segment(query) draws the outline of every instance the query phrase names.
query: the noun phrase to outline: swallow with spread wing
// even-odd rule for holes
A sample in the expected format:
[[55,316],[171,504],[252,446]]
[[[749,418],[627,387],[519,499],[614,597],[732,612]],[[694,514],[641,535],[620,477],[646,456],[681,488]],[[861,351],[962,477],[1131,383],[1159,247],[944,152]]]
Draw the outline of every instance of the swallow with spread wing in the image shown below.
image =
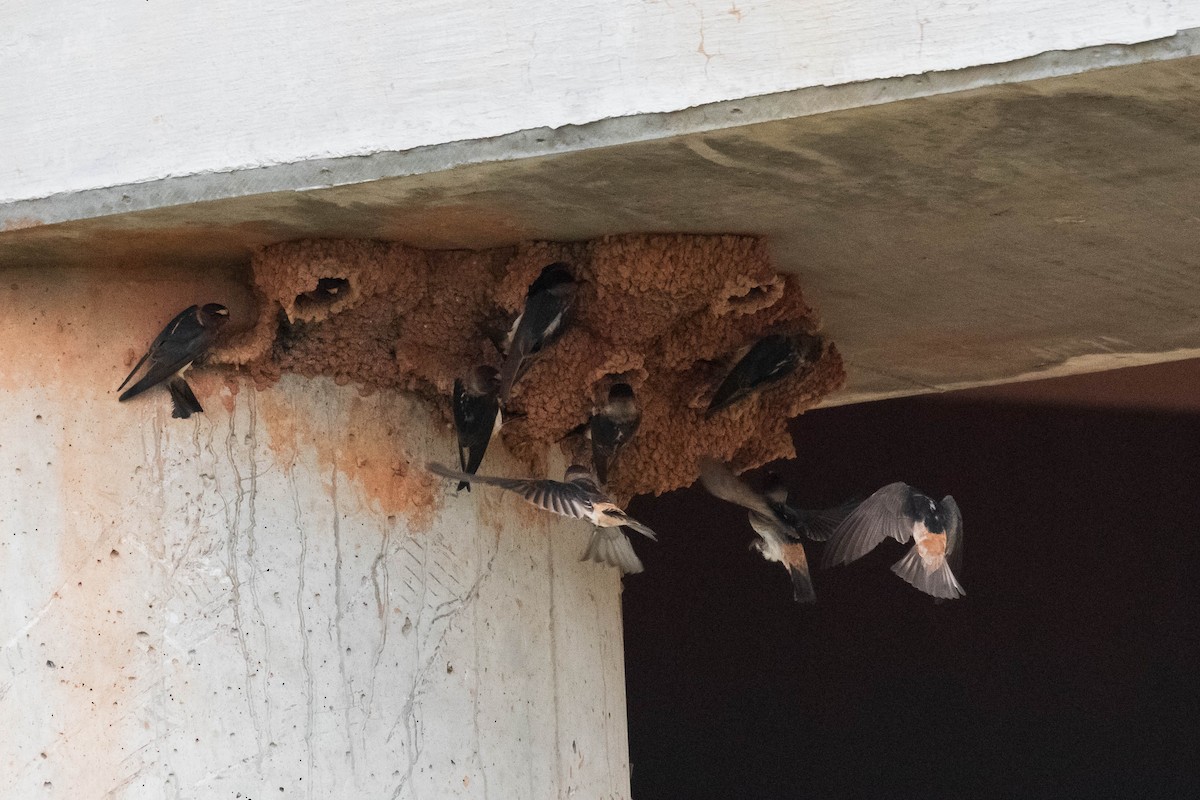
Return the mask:
[[620,527],[628,527],[653,540],[657,539],[655,532],[631,517],[614,503],[597,484],[586,467],[574,465],[567,468],[563,481],[544,479],[518,479],[489,476],[472,475],[434,463],[428,463],[427,470],[447,479],[492,485],[519,495],[531,505],[559,515],[591,522],[596,528],[581,560],[601,561],[620,568],[625,573],[641,572],[643,567],[627,537],[620,531]]
[[[472,474],[476,472],[491,440],[500,428],[502,420],[498,399],[499,379],[497,370],[490,366],[480,365],[471,370],[465,379],[455,379],[453,398],[453,411],[458,443],[460,467],[463,472]],[[461,481],[456,490],[470,489],[470,482]]]
[[761,389],[790,375],[801,365],[815,363],[820,357],[823,347],[823,341],[820,337],[804,333],[770,335],[759,340],[746,350],[718,387],[706,411],[706,416],[710,416]]
[[512,389],[544,349],[562,335],[565,329],[578,287],[565,262],[557,262],[546,266],[528,289],[524,308],[510,331],[506,357],[500,373],[500,404],[507,406]]
[[748,509],[750,525],[759,537],[752,545],[766,560],[782,564],[791,576],[795,602],[808,603],[816,601],[806,554],[802,542],[804,537],[814,541],[825,541],[854,507],[853,503],[831,509],[816,511],[796,509],[787,504],[788,492],[778,475],[770,473],[763,491],[758,493],[731,472],[726,466],[711,458],[701,460],[701,482],[710,493],[721,499]]
[[863,556],[888,537],[904,543],[914,540],[914,545],[903,558],[892,566],[892,571],[919,590],[939,599],[956,599],[966,594],[955,575],[961,571],[962,547],[962,517],[955,500],[948,495],[939,503],[903,482],[895,482],[876,491],[838,526],[824,554],[823,566],[849,563]]
[[591,443],[595,473],[600,484],[605,486],[619,450],[625,446],[635,434],[640,424],[642,411],[631,386],[626,383],[615,383],[609,390],[607,402],[590,418],[588,430]]
[[147,368],[143,376],[119,396],[119,401],[123,402],[165,381],[173,403],[173,417],[187,419],[194,413],[204,411],[184,377],[185,371],[211,348],[221,327],[228,321],[229,310],[221,304],[211,303],[203,306],[192,306],[179,313],[158,335],[118,389],[122,390],[145,363]]

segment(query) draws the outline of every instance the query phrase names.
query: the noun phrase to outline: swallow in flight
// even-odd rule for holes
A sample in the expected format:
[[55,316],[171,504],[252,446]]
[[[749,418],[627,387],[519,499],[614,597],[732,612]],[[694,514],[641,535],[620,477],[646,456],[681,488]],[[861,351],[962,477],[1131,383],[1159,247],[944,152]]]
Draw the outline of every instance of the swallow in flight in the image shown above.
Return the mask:
[[788,491],[777,474],[769,473],[763,492],[757,492],[731,472],[726,466],[711,458],[701,460],[701,482],[710,493],[721,499],[748,509],[750,525],[759,537],[751,546],[759,552],[765,560],[783,564],[792,580],[795,602],[810,603],[816,600],[806,555],[802,542],[805,537],[813,541],[826,541],[841,521],[849,514],[854,504],[818,511],[796,509],[787,504]]
[[958,598],[966,594],[954,573],[961,572],[962,546],[962,517],[956,502],[948,495],[939,503],[903,482],[895,482],[878,490],[854,510],[836,529],[824,554],[823,567],[847,563],[864,556],[888,536],[903,543],[913,540],[914,544],[903,558],[892,566],[892,571],[919,590],[941,600]]
[[628,539],[618,528],[628,527],[653,540],[658,540],[654,531],[631,517],[614,503],[597,484],[588,468],[580,465],[567,467],[563,481],[544,479],[519,479],[490,476],[471,475],[436,463],[428,463],[428,471],[447,479],[492,485],[517,494],[537,508],[567,517],[591,522],[596,528],[581,560],[601,561],[620,568],[627,573],[641,572],[643,568]]

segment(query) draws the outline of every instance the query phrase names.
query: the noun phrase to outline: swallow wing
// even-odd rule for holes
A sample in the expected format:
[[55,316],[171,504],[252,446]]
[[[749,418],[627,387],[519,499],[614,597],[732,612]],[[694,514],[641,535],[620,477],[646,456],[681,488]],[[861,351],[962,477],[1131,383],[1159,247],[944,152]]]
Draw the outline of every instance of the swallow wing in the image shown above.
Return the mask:
[[962,519],[960,510],[952,496],[947,495],[941,502],[941,509],[944,516],[947,541],[946,550],[946,560],[955,575],[961,574],[963,550],[963,542]]
[[796,369],[801,357],[786,336],[770,336],[759,341],[741,358],[718,387],[706,413],[710,415],[731,405],[742,397],[761,386],[782,379]]
[[831,537],[838,527],[858,506],[859,502],[850,502],[839,506],[822,510],[801,510],[791,509],[798,521],[795,529],[813,541],[822,542],[826,541]]
[[491,485],[517,494],[532,505],[547,511],[577,519],[590,519],[592,502],[576,484],[550,480],[520,479],[475,475],[452,469],[436,463],[430,463],[426,466],[430,472],[449,479]]
[[542,292],[528,297],[526,306],[515,327],[500,376],[500,396],[503,403],[507,403],[513,386],[522,377],[545,346],[557,339],[563,332],[573,297],[572,293],[557,294],[550,292]]
[[732,473],[725,465],[711,458],[705,457],[700,461],[700,480],[708,492],[725,501],[738,505],[769,519],[775,518],[776,514],[765,499]]
[[121,391],[146,361],[154,356],[164,342],[183,322],[190,315],[195,316],[198,310],[198,306],[194,305],[183,310],[172,319],[156,337],[152,342],[147,351],[136,364],[116,391]]
[[123,401],[131,398],[167,379],[189,365],[210,346],[214,333],[201,325],[193,307],[190,313],[186,312],[175,318],[153,343],[147,354],[148,369],[141,379],[119,396],[119,400]]
[[911,488],[903,482],[895,482],[878,490],[851,512],[835,530],[822,560],[823,566],[831,566],[850,562],[858,559],[889,537],[901,542],[908,542],[912,536],[913,520],[908,511]]

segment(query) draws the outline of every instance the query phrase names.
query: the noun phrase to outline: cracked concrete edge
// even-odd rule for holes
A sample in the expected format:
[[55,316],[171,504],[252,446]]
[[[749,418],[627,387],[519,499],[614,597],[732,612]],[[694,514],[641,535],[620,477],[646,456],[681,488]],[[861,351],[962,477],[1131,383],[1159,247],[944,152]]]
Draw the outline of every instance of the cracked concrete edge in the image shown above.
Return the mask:
[[0,232],[57,223],[249,195],[312,190],[444,171],[465,165],[539,157],[705,132],[1046,78],[1067,76],[1100,69],[1200,55],[1200,28],[1191,28],[1161,39],[1127,45],[1112,44],[1067,51],[1053,51],[1010,62],[831,86],[820,86],[703,105],[676,111],[635,115],[561,127],[531,129],[485,139],[450,142],[405,150],[315,159],[161,178],[137,183],[58,194],[0,204]]

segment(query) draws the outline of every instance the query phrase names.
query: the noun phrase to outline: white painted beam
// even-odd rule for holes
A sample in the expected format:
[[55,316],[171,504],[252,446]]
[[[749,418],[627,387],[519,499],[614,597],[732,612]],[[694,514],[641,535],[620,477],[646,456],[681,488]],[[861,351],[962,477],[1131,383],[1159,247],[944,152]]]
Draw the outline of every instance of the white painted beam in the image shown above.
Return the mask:
[[0,153],[0,203],[187,175],[394,151],[633,115],[669,112],[705,104],[793,90],[1006,62],[1050,51],[1153,40],[1200,24],[1200,4],[1187,0],[993,0],[987,3],[939,0],[817,0],[805,3],[669,0],[572,0],[538,7],[518,0],[382,3],[371,0],[282,0],[248,5],[234,0],[76,3],[19,0],[8,5],[0,32]]

